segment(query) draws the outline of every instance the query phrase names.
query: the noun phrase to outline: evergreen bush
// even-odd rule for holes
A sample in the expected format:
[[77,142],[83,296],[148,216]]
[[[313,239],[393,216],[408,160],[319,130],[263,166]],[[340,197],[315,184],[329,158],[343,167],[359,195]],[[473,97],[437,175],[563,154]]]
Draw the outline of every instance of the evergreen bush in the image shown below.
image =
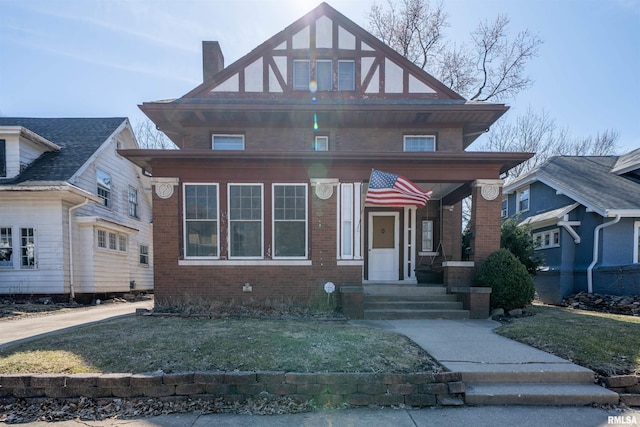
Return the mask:
[[527,272],[527,268],[507,249],[501,249],[489,255],[479,268],[476,275],[476,282],[478,286],[486,286],[492,288],[491,299],[491,308],[502,308],[506,310],[521,308],[532,302],[535,295],[535,289],[531,275]]

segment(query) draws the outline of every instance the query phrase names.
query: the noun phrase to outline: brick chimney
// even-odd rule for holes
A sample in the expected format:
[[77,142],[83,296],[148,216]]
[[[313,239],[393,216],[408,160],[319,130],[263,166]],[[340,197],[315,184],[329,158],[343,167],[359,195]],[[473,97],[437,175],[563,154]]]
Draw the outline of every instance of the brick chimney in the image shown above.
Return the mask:
[[203,59],[203,82],[209,81],[213,76],[224,68],[224,58],[219,43],[216,41],[202,41]]

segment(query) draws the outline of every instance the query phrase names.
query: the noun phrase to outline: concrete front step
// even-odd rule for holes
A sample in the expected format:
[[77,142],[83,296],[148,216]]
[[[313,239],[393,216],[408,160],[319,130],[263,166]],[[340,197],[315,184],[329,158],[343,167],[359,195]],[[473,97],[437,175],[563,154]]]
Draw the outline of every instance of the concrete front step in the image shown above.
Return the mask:
[[406,285],[389,285],[381,284],[371,285],[363,285],[363,293],[365,297],[370,295],[373,296],[390,296],[401,297],[420,296],[443,295],[447,295],[447,290],[445,286],[428,286]]
[[461,372],[463,382],[468,383],[550,383],[583,384],[594,385],[594,372],[586,368],[570,363],[517,363],[485,364],[458,362],[447,362],[447,367],[455,372]]
[[407,296],[403,295],[399,296],[395,295],[364,295],[364,302],[392,302],[399,301],[422,302],[457,302],[458,300],[457,295],[453,294],[439,294],[437,295]]
[[600,404],[618,404],[619,398],[618,394],[594,384],[565,384],[531,383],[511,384],[465,383],[466,387],[465,403],[475,405],[559,405],[570,406]]
[[399,310],[384,309],[368,310],[364,309],[364,319],[371,320],[423,319],[469,319],[469,310],[450,310],[444,309],[422,310],[398,309]]
[[404,310],[408,309],[413,310],[434,310],[438,309],[455,310],[459,310],[463,309],[463,304],[460,302],[446,301],[370,301],[367,299],[364,303],[364,310],[380,310],[384,309],[391,310]]

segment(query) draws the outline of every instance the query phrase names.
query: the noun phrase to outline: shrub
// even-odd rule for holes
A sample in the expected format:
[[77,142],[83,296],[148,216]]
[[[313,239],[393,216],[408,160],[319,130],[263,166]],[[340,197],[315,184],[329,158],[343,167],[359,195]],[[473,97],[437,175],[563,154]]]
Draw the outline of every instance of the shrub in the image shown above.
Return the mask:
[[542,263],[542,259],[533,254],[535,247],[531,235],[531,227],[525,224],[519,226],[520,218],[518,216],[507,219],[501,226],[501,240],[500,247],[507,249],[514,254],[519,261],[524,265],[529,273],[535,275],[537,270]]
[[510,310],[516,308],[522,308],[533,301],[535,294],[535,289],[532,278],[523,264],[507,249],[501,249],[491,254],[490,254],[479,268],[476,277],[476,283],[480,286],[487,286],[492,288],[491,299],[491,308],[502,308],[506,310]]

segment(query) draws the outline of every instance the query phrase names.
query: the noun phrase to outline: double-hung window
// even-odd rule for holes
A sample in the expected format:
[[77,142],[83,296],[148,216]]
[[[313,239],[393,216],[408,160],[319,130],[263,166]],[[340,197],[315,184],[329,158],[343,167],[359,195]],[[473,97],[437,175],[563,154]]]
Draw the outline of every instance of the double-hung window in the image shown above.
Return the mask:
[[226,151],[233,150],[244,150],[245,146],[244,135],[238,134],[212,134],[212,149],[218,151],[222,150]]
[[530,192],[529,187],[517,191],[516,196],[517,212],[521,212],[529,210],[530,196]]
[[503,198],[501,202],[501,218],[503,219],[508,217],[508,198]]
[[315,151],[328,151],[329,149],[328,144],[329,146],[329,137],[327,136],[315,136],[313,147],[314,152]]
[[136,189],[132,187],[128,187],[128,210],[129,216],[136,218],[138,218],[138,193]]
[[316,75],[317,91],[331,91],[333,88],[333,79],[332,60],[316,60]]
[[219,252],[218,236],[219,234],[218,211],[218,184],[185,184],[184,189],[184,212],[185,222],[184,226],[185,240],[185,257],[219,257]]
[[22,269],[35,269],[37,264],[36,263],[35,232],[35,228],[21,228],[20,231],[21,240],[20,244],[21,262],[20,264]]
[[140,245],[139,248],[139,263],[143,265],[149,265],[149,249],[148,245]]
[[355,90],[355,60],[339,60],[338,63],[338,91],[351,91]]
[[229,210],[229,258],[261,258],[263,255],[263,215],[262,184],[229,184],[228,188]]
[[421,252],[432,252],[434,247],[433,242],[434,239],[433,234],[433,224],[434,224],[432,220],[422,220],[422,241]]
[[98,169],[96,172],[97,188],[97,192],[98,196],[102,198],[104,207],[112,208],[111,191],[111,176],[107,173],[103,171]]
[[274,258],[307,258],[307,185],[303,184],[273,184],[273,238]]
[[309,90],[310,76],[310,60],[293,60],[293,90]]
[[13,250],[12,227],[0,227],[0,268],[13,267]]
[[6,150],[6,142],[4,139],[0,139],[0,177],[6,177],[7,170],[6,163],[6,157],[7,159]]
[[436,137],[433,135],[405,135],[403,143],[403,150],[406,152],[431,152],[435,151],[436,147]]
[[99,248],[107,249],[107,232],[104,230],[98,229],[97,232],[97,244]]

